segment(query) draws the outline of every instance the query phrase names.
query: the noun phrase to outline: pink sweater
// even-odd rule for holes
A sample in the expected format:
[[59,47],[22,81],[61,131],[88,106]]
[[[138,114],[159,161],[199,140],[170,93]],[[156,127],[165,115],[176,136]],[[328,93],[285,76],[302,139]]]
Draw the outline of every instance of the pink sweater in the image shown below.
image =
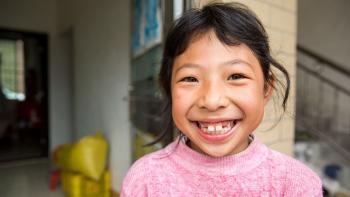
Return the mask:
[[211,196],[286,196],[307,197],[322,196],[322,184],[318,176],[302,163],[288,156],[272,150],[260,143],[255,139],[246,150],[238,154],[219,158],[215,158],[204,155],[194,151],[181,141],[177,147],[177,141],[172,143],[162,150],[152,153],[141,158],[133,164],[123,182],[121,194],[122,197],[130,196],[134,197],[143,196],[161,197],[174,196],[188,196],[192,197],[196,196],[200,197]]

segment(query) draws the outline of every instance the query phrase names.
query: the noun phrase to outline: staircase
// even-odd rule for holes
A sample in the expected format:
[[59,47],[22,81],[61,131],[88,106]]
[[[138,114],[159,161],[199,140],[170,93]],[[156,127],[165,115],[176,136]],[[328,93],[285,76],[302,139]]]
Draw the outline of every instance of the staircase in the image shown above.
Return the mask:
[[350,163],[350,71],[347,69],[348,67],[337,64],[328,59],[321,56],[316,53],[301,46],[297,46],[297,86],[296,133],[305,132],[309,134],[313,140],[317,140],[330,146],[332,151]]

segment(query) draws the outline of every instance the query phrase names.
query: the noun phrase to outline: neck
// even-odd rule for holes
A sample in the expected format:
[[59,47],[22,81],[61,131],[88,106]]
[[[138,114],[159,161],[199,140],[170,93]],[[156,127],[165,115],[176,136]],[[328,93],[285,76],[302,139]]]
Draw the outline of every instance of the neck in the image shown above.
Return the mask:
[[[237,153],[239,153],[245,150],[249,145],[252,140],[252,136],[248,136],[248,138],[242,143],[238,146],[236,147],[235,148],[232,152],[227,155],[224,156],[239,154]],[[186,142],[186,145],[197,152],[208,156],[212,156],[210,155],[209,155],[200,149],[198,146],[188,139]]]

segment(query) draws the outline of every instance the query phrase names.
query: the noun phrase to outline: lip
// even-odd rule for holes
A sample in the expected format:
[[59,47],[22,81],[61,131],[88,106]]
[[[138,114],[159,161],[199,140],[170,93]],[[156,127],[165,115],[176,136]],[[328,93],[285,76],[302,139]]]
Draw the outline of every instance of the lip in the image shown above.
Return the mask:
[[[223,134],[218,134],[212,135],[214,134],[208,134],[196,126],[197,130],[201,137],[210,142],[220,142],[225,141],[231,137],[233,135],[240,124],[241,120],[237,120],[236,124],[232,127],[232,129],[227,132]],[[204,121],[207,122],[221,122],[218,120],[214,120],[216,121]]]

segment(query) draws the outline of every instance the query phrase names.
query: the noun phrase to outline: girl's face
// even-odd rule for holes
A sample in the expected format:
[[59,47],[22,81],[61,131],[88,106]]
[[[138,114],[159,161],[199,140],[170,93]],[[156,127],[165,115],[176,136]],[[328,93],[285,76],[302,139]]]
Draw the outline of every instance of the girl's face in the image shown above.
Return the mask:
[[171,86],[172,98],[172,115],[177,128],[181,131],[190,139],[192,148],[197,151],[208,155],[218,157],[238,153],[244,150],[248,145],[248,140],[249,136],[257,127],[263,118],[264,108],[271,94],[271,88],[264,89],[264,79],[261,67],[257,59],[249,48],[244,44],[233,46],[224,45],[219,41],[214,32],[210,31],[197,39],[190,43],[186,51],[176,58],[173,65]]

